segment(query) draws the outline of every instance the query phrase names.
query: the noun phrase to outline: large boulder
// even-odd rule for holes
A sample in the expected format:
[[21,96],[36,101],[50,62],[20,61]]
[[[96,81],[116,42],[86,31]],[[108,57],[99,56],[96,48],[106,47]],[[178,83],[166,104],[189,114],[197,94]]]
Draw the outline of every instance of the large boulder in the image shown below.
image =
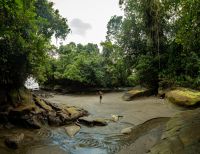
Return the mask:
[[200,153],[200,126],[200,110],[199,108],[195,110],[193,110],[185,111],[179,114],[172,118],[167,122],[165,130],[163,132],[162,139],[154,146],[152,148],[149,153],[156,154],[167,154],[171,153],[176,154],[196,154]]
[[64,107],[64,108],[63,112],[67,112],[69,115],[72,121],[73,120],[74,120],[86,115],[88,115],[88,112],[80,108],[72,106],[71,107],[67,106],[69,107]]
[[172,90],[166,93],[166,98],[171,102],[178,105],[187,106],[192,106],[200,104],[200,93],[199,91],[183,88],[179,88]]
[[12,136],[6,137],[5,142],[6,146],[13,149],[17,149],[20,145],[22,142],[24,138],[24,134],[22,133],[18,134],[16,134]]
[[124,94],[122,98],[124,99],[122,100],[129,101],[130,101],[134,99],[135,98],[143,96],[148,96],[152,94],[152,91],[146,88],[137,87],[133,89],[129,91],[128,91]]

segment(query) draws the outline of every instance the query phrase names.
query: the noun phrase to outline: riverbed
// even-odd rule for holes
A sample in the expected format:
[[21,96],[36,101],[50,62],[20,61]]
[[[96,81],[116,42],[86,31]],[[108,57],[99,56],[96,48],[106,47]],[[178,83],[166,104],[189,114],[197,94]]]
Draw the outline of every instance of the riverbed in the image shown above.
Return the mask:
[[[120,154],[127,153],[143,153],[147,152],[149,148],[159,141],[163,128],[169,117],[171,117],[177,113],[182,112],[183,108],[176,107],[164,99],[160,99],[154,96],[148,97],[144,97],[131,101],[123,101],[122,98],[123,92],[114,92],[110,93],[107,93],[103,95],[102,103],[100,104],[98,94],[61,94],[56,94],[46,100],[56,103],[61,103],[70,105],[80,107],[88,111],[92,117],[108,119],[111,119],[111,115],[120,115],[121,117],[118,122],[111,121],[105,126],[88,127],[81,125],[81,130],[75,137],[71,138],[67,135],[64,128],[65,126],[57,128],[49,127],[45,127],[39,130],[31,130],[8,127],[8,129],[0,129],[0,154],[11,154],[9,153],[17,154],[55,154],[104,154],[111,153],[109,154],[120,153]],[[16,150],[12,150],[5,147],[3,141],[5,137],[15,133],[23,132],[25,135],[25,139],[20,148]],[[138,128],[131,134],[127,135],[123,135],[120,133],[122,129],[129,127]]]

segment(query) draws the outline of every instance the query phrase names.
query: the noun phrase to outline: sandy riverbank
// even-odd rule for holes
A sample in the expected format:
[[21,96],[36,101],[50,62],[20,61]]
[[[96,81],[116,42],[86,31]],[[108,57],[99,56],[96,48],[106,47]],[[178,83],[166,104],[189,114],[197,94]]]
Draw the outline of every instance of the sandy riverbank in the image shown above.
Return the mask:
[[122,98],[123,92],[116,92],[112,93],[107,93],[103,95],[103,97],[102,104],[99,103],[99,99],[98,95],[75,95],[71,94],[61,95],[55,95],[54,97],[47,99],[49,100],[56,103],[64,103],[75,106],[80,107],[88,111],[92,115],[98,117],[107,117],[107,118],[111,116],[111,114],[122,115],[123,117],[120,121],[131,123],[135,125],[141,124],[142,123],[150,119],[160,117],[171,117],[177,113],[182,111],[183,109],[179,107],[177,107],[173,105],[167,101],[166,100],[151,96],[152,97],[145,97],[141,98],[131,101],[123,101]]
[[[136,126],[142,124],[141,132],[136,130],[137,136],[139,132],[140,134],[139,139],[134,139],[130,137],[130,143],[120,149],[119,154],[130,154],[135,153],[133,154],[139,153],[137,154],[145,153],[160,139],[162,130],[163,130],[166,121],[167,120],[163,118],[159,119],[161,117],[171,117],[180,112],[184,110],[183,108],[177,107],[173,105],[166,100],[157,98],[153,96],[149,97],[144,97],[131,101],[123,101],[122,98],[123,92],[115,92],[111,93],[107,93],[103,95],[103,99],[102,104],[99,103],[99,99],[98,95],[76,95],[72,94],[60,95],[56,95],[52,98],[47,99],[56,103],[65,103],[79,107],[83,108],[88,111],[92,116],[97,117],[110,118],[112,113],[113,114],[124,116],[120,120],[121,123],[127,123]],[[113,130],[113,133],[119,133],[120,130]],[[112,133],[112,127],[108,132]],[[155,119],[156,120],[150,120]],[[106,128],[103,129],[106,130]],[[116,125],[115,128],[116,129]]]

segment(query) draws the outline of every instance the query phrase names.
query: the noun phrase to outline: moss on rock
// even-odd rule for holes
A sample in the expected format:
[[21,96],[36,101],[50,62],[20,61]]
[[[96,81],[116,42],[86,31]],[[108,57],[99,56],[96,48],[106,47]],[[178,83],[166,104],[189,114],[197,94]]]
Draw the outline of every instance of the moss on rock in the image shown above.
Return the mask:
[[125,93],[122,98],[124,99],[122,100],[129,101],[130,101],[135,98],[143,96],[148,96],[152,94],[151,90],[144,88],[137,88],[139,87],[135,88]]
[[32,99],[32,95],[30,91],[24,88],[19,88],[21,89],[12,89],[9,93],[10,100],[13,105],[15,105],[23,103],[31,103]]
[[35,99],[35,103],[42,108],[47,111],[52,111],[53,110],[51,106],[47,105],[43,100],[37,97]]
[[17,107],[11,110],[11,111],[16,112],[23,113],[27,111],[28,112],[35,110],[36,106],[34,103],[29,103],[31,104],[27,103],[24,103],[26,104],[21,104]]
[[88,112],[82,109],[72,106],[70,107],[66,107],[64,108],[63,106],[64,109],[69,115],[72,120],[75,119],[76,119],[83,116],[88,115]]
[[187,106],[192,106],[196,105],[200,103],[200,92],[198,91],[193,90],[184,88],[178,88],[174,90],[172,90],[166,93],[166,98],[171,102],[178,105]]

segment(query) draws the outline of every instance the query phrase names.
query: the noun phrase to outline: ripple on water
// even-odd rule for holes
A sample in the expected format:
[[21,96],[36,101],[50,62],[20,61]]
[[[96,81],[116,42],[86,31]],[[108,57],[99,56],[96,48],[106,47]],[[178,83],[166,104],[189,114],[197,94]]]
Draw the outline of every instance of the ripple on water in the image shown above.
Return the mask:
[[[12,154],[38,154],[38,152],[44,154],[56,153],[61,154],[65,153],[66,154],[102,154],[113,154],[120,150],[126,143],[127,145],[128,138],[125,137],[127,136],[121,136],[119,131],[123,128],[131,126],[130,124],[118,123],[109,123],[109,125],[105,127],[94,127],[90,128],[82,126],[81,130],[74,138],[70,138],[66,133],[64,127],[56,128],[43,128],[39,130],[29,131],[24,130],[25,135],[27,141],[27,136],[29,136],[28,142],[25,143],[22,148],[19,149],[18,152],[16,151]],[[2,151],[0,149],[0,154],[2,154]]]
[[[52,130],[51,135],[44,135],[49,137],[53,144],[57,145],[61,148],[73,154],[73,153],[78,154],[85,154],[83,153],[91,154],[95,153],[96,154],[100,153],[102,154],[106,153],[105,154],[109,153],[111,154],[115,153],[120,150],[122,146],[121,143],[121,135],[119,135],[121,128],[122,127],[118,127],[118,130],[112,131],[112,129],[103,127],[96,127],[90,128],[86,127],[82,127],[81,132],[78,133],[74,138],[70,138],[65,132],[66,131],[62,128],[56,129],[57,130]],[[123,127],[126,127],[125,124],[123,124]],[[121,124],[115,124],[119,126]],[[117,128],[116,126],[112,128]],[[115,132],[114,134],[112,133]]]

